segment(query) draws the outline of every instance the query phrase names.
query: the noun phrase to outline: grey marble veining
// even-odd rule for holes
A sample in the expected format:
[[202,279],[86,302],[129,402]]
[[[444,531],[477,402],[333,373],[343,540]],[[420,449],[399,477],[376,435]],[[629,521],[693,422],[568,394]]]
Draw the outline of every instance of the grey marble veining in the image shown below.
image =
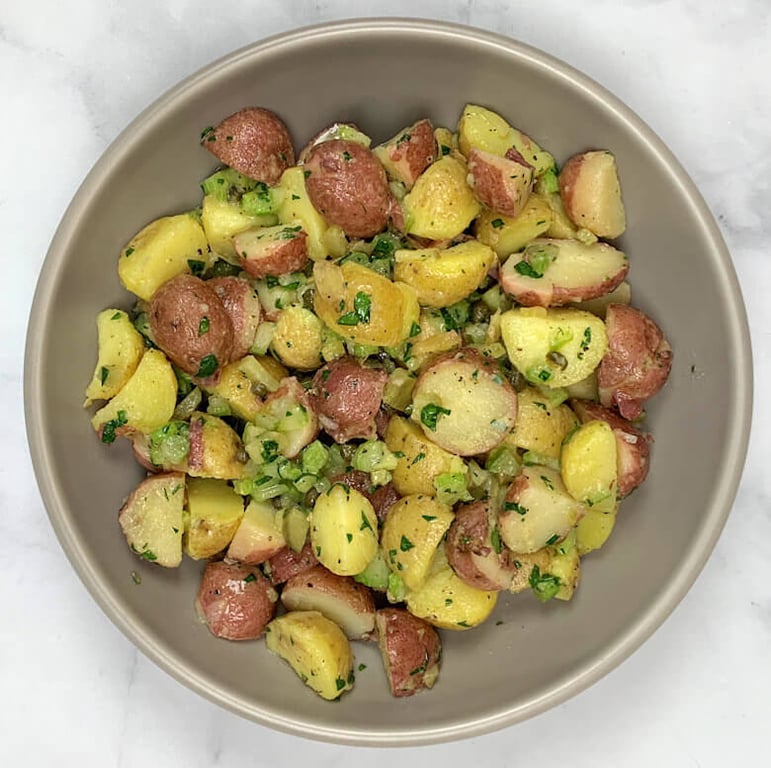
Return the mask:
[[[498,0],[361,2],[334,0],[204,2],[200,0],[134,0],[130,3],[93,0],[15,2],[0,0],[0,107],[5,131],[0,163],[0,230],[5,234],[0,392],[8,410],[0,464],[0,573],[6,590],[0,632],[2,765],[70,765],[130,768],[149,765],[192,768],[299,765],[329,766],[456,765],[460,764],[691,768],[764,763],[771,701],[771,481],[767,467],[771,413],[766,394],[771,387],[771,261],[768,256],[771,162],[771,4],[766,0],[600,0],[590,3],[548,0],[532,3]],[[87,171],[123,127],[164,90],[211,60],[256,39],[305,24],[360,15],[415,16],[460,21],[514,36],[564,59],[615,92],[660,134],[696,181],[719,222],[733,256],[749,312],[756,368],[755,423],[748,462],[732,516],[705,570],[675,613],[633,657],[591,689],[552,711],[508,730],[458,743],[394,752],[317,744],[273,732],[225,712],[185,689],[139,654],[97,608],[65,559],[45,516],[30,467],[24,433],[21,376],[26,321],[39,266],[62,213]]]

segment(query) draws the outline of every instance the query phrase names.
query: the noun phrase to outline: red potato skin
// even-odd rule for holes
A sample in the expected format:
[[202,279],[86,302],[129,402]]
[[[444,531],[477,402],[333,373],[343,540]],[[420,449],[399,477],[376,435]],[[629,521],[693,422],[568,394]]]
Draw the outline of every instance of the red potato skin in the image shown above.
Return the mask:
[[[358,614],[369,615],[372,622],[371,627],[374,623],[375,606],[373,596],[370,590],[350,577],[337,575],[328,570],[323,565],[316,565],[287,580],[282,589],[282,602],[288,611],[296,609],[292,602],[292,593],[303,592],[310,590],[333,596],[345,603]],[[368,633],[350,639],[368,639]]]
[[276,114],[266,108],[250,107],[242,109],[226,118],[210,131],[205,131],[201,139],[201,144],[224,164],[251,178],[271,186],[276,185],[284,171],[295,163],[294,147],[286,125]]
[[369,238],[385,230],[392,211],[393,199],[388,184],[385,170],[370,150],[358,143],[346,140],[330,140],[318,144],[311,149],[305,164],[305,186],[313,206],[331,224],[339,225],[350,237]]
[[430,624],[402,609],[389,607],[378,610],[376,614],[376,622],[378,641],[392,695],[399,698],[411,696],[423,689],[432,687],[439,670],[442,648],[438,633]]
[[257,293],[247,280],[233,276],[215,278],[208,281],[209,286],[214,289],[230,319],[233,327],[234,335],[231,359],[236,360],[245,356],[251,347],[261,318],[261,307]]
[[[591,285],[567,287],[544,282],[533,285],[533,281],[520,275],[513,268],[518,261],[515,253],[498,268],[498,276],[501,287],[505,292],[514,297],[518,304],[527,307],[554,307],[570,305],[574,303],[601,297],[616,289],[628,277],[629,263],[625,262],[623,268],[600,283]],[[607,248],[612,247],[602,243]]]
[[641,311],[626,305],[612,304],[608,307],[605,321],[608,337],[608,349],[598,369],[598,384],[601,404],[609,408],[616,407],[623,418],[634,421],[642,415],[643,404],[664,386],[671,370],[673,355],[671,347],[657,324]]
[[380,487],[371,495],[370,499],[377,517],[380,522],[384,521],[390,509],[401,497],[393,484],[390,482]]
[[307,233],[303,230],[293,233],[291,237],[286,238],[266,239],[256,242],[249,237],[250,230],[236,235],[233,239],[234,248],[239,257],[243,269],[251,276],[258,279],[268,275],[277,276],[292,272],[301,271],[304,267],[308,259],[307,242]]
[[268,560],[268,568],[270,580],[274,586],[282,584],[315,566],[318,562],[310,542],[307,542],[299,553],[286,546]]
[[389,142],[386,146],[389,160],[394,164],[394,175],[396,179],[404,184],[407,189],[411,189],[417,179],[423,172],[436,158],[436,144],[433,125],[428,118],[423,118],[404,130],[393,142]]
[[266,626],[275,614],[278,596],[270,582],[257,567],[221,562],[211,562],[206,565],[196,602],[197,612],[215,636],[230,640],[251,640],[262,636]]
[[335,123],[320,131],[311,139],[307,142],[298,155],[296,164],[301,165],[305,164],[312,149],[319,144],[334,139],[337,132],[344,126],[348,127],[356,131],[361,132],[358,126],[354,123]]
[[354,357],[342,357],[327,364],[316,372],[310,392],[313,403],[323,429],[338,443],[344,443],[354,438],[371,439],[376,436],[376,418],[382,402],[383,393],[388,376],[385,371],[363,367]]
[[469,183],[476,197],[483,205],[500,214],[513,217],[519,213],[527,201],[533,184],[533,167],[518,153],[512,149],[507,152],[506,157],[501,157],[475,148],[469,153],[468,162]]
[[[492,547],[489,512],[489,502],[481,501],[472,503],[459,505],[455,511],[455,518],[448,531],[445,543],[445,550],[449,564],[458,577],[470,586],[487,591],[498,591],[508,589],[516,571],[509,550],[502,545],[499,553]],[[486,574],[480,570],[477,564],[478,559],[490,560],[500,578],[493,580]]]
[[605,421],[611,428],[616,439],[618,463],[618,497],[624,498],[641,485],[647,476],[649,468],[650,445],[653,441],[652,435],[637,429],[630,423],[612,410],[592,401],[573,399],[568,403],[583,423],[593,420]]
[[[157,344],[170,359],[182,370],[195,376],[199,370],[202,359],[209,355],[214,355],[220,368],[230,361],[233,349],[234,331],[230,317],[214,289],[201,279],[189,274],[179,274],[159,287],[148,305],[148,315],[151,332]],[[201,333],[201,323],[204,318],[208,319],[208,329]]]
[[[299,382],[295,377],[285,377],[281,382],[278,389],[267,395],[263,403],[267,406],[274,401],[289,395],[295,402],[306,409],[310,423],[307,429],[307,438],[300,450],[315,439],[319,431],[319,415],[314,398]],[[287,455],[287,458],[294,458],[298,454]]]

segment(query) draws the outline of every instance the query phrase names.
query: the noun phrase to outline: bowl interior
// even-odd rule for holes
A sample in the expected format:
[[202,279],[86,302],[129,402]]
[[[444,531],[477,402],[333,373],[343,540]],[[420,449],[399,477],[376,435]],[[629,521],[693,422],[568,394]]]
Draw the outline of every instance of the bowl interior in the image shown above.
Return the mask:
[[[30,440],[41,490],[55,528],[77,571],[108,614],[139,647],[184,683],[224,705],[266,724],[307,736],[353,743],[404,745],[470,735],[525,718],[578,691],[613,667],[649,635],[685,593],[706,559],[728,513],[742,465],[749,426],[751,369],[744,312],[730,260],[712,219],[683,171],[649,129],[601,88],[569,68],[525,46],[483,33],[446,24],[391,21],[340,24],[286,35],[236,53],[182,83],[137,118],[93,169],[65,216],[45,263],[32,313],[26,361],[26,405]],[[356,645],[357,663],[365,664],[353,692],[334,705],[321,701],[260,644],[216,641],[197,620],[192,606],[202,565],[189,561],[171,573],[141,562],[128,551],[116,522],[116,511],[141,474],[125,444],[106,449],[95,438],[81,404],[94,362],[96,313],[106,306],[130,307],[130,298],[117,281],[116,260],[121,246],[149,220],[199,204],[199,182],[216,164],[198,144],[200,130],[245,105],[268,106],[286,119],[298,147],[322,127],[337,120],[355,121],[378,142],[424,115],[452,128],[465,102],[488,104],[551,151],[559,162],[586,148],[610,148],[617,155],[629,222],[621,245],[630,255],[633,302],[660,323],[676,350],[670,383],[650,404],[648,425],[655,436],[649,480],[624,505],[611,543],[584,561],[582,584],[572,603],[540,605],[526,595],[501,597],[493,619],[470,633],[444,633],[445,652],[442,672],[435,691],[397,702],[390,697],[375,646]],[[132,582],[132,570],[141,574],[141,586]]]

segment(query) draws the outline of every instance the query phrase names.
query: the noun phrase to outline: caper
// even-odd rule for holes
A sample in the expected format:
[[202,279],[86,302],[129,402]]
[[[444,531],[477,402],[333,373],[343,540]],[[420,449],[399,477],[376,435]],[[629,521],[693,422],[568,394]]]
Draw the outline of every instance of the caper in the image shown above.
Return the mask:
[[547,354],[547,358],[562,370],[566,370],[568,363],[567,358],[559,352],[556,351],[552,351]]
[[490,309],[482,299],[473,304],[471,312],[471,321],[475,323],[483,323],[488,321],[492,313]]
[[306,493],[304,497],[303,504],[307,509],[312,509],[320,495],[319,491],[315,488],[310,488]]
[[253,394],[262,399],[266,397],[269,391],[267,387],[264,383],[260,382],[254,382],[251,386],[251,390]]

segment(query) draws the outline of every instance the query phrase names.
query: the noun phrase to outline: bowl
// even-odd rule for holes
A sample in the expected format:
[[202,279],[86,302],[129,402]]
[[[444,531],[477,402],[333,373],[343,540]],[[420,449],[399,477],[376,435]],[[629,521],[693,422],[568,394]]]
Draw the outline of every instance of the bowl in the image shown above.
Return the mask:
[[[25,402],[29,438],[37,479],[51,522],[75,570],[107,615],[144,653],[181,682],[219,704],[267,726],[311,738],[360,745],[413,745],[476,735],[523,720],[574,695],[613,669],[658,627],[686,593],[709,556],[731,508],[747,447],[751,406],[751,357],[745,312],[730,257],[706,205],[678,162],[651,130],[628,108],[596,83],[545,53],[494,34],[444,23],[390,19],[334,23],[293,32],[256,43],[215,62],[167,92],[130,124],[92,169],[63,217],[42,269],[30,318],[25,363]],[[171,572],[140,561],[127,548],[116,521],[116,510],[142,475],[123,440],[108,450],[96,439],[81,404],[94,362],[96,313],[106,306],[130,307],[131,300],[117,280],[116,259],[122,245],[149,220],[198,205],[200,181],[216,164],[198,144],[200,129],[249,104],[269,107],[286,119],[298,148],[322,127],[335,121],[354,121],[380,142],[423,115],[452,127],[466,101],[494,107],[553,153],[559,162],[588,147],[611,148],[618,160],[629,221],[621,246],[630,254],[634,304],[660,322],[676,351],[669,384],[650,402],[648,424],[655,437],[649,480],[625,503],[610,545],[584,559],[582,583],[572,603],[543,605],[525,596],[502,596],[493,619],[471,632],[446,633],[442,673],[435,689],[401,701],[390,697],[375,645],[357,644],[357,663],[366,664],[353,691],[333,705],[318,698],[260,643],[230,643],[215,639],[196,618],[193,607],[201,566],[189,560]]]

